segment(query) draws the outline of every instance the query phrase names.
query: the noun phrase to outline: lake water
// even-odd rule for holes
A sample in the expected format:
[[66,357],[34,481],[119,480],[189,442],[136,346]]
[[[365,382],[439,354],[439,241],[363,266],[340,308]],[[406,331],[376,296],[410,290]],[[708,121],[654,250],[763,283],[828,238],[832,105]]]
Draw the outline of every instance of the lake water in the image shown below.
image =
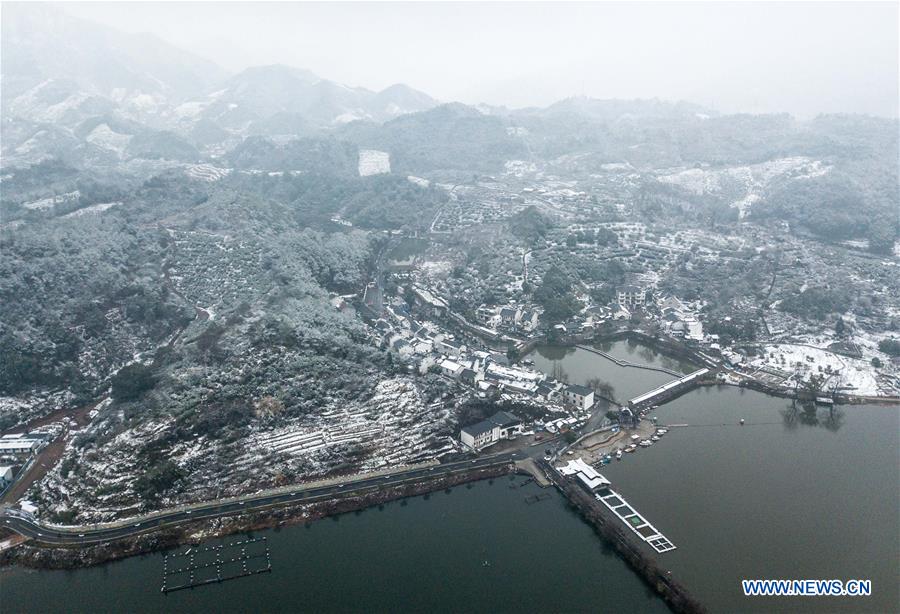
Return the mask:
[[[660,385],[672,380],[675,376],[663,372],[620,366],[614,362],[582,348],[547,345],[538,345],[527,357],[535,362],[535,368],[551,375],[556,364],[567,374],[569,383],[582,384],[593,378],[598,378],[613,386],[615,398],[624,404],[629,399]],[[609,343],[597,343],[595,347],[618,359],[632,363],[664,368],[681,373],[689,373],[698,368],[688,363],[663,355],[653,349],[631,341],[618,341]]]
[[[554,490],[544,490],[532,484],[516,489],[524,480],[523,476],[484,481],[399,502],[302,526],[255,533],[268,536],[273,572],[162,596],[160,590],[163,558],[159,553],[76,571],[30,571],[18,569],[0,571],[0,601],[3,613],[26,612],[284,611],[325,612],[354,611],[379,612],[419,611],[426,612],[621,611],[668,612],[663,602],[649,590],[615,553],[607,548]],[[548,499],[528,505],[526,496],[548,493]]]
[[[672,429],[661,441],[603,469],[615,488],[679,548],[660,556],[660,562],[714,612],[827,611],[898,612],[900,567],[900,411],[897,407],[844,406],[810,415],[792,409],[789,401],[730,386],[699,389],[655,410],[661,423],[690,425]],[[665,607],[565,504],[558,493],[531,485],[513,489],[522,477],[479,483],[400,502],[299,527],[261,533],[269,536],[274,573],[163,596],[159,592],[163,556],[150,555],[74,572],[34,572],[17,569],[0,572],[0,603],[4,612],[209,610],[318,611],[665,611]],[[545,347],[530,355],[539,367],[551,369],[553,360],[560,360],[574,383],[598,376],[612,383],[619,398],[629,398],[670,379],[663,373],[624,368],[584,350]],[[860,598],[744,598],[740,590],[740,579],[871,579],[874,595]],[[661,365],[684,373],[692,368],[622,341],[605,351],[630,361]],[[529,505],[523,500],[534,493],[549,493],[550,499]]]
[[[661,423],[691,425],[673,429],[659,442],[606,467],[603,472],[630,503],[679,547],[659,560],[712,611],[900,611],[900,407],[838,406],[833,413],[819,408],[814,414],[793,408],[790,401],[747,390],[723,386],[696,390],[654,411]],[[605,358],[580,348],[540,346],[530,355],[536,367],[550,374],[556,361],[576,384],[597,377],[612,384],[618,400],[626,400],[674,378],[668,374],[618,366]],[[739,581],[743,579],[872,579],[873,596],[865,598],[744,598]],[[634,343],[623,341],[597,347],[617,358],[687,373],[694,367]]]
[[[900,412],[897,407],[865,406],[838,406],[834,413],[820,409],[815,416],[792,412],[790,401],[731,387],[698,389],[654,411],[661,423],[692,425],[673,429],[659,442],[603,469],[618,491],[679,548],[661,556],[661,562],[713,611],[848,611],[891,612],[900,609]],[[740,586],[740,579],[872,579],[872,597],[840,598],[744,598]]]

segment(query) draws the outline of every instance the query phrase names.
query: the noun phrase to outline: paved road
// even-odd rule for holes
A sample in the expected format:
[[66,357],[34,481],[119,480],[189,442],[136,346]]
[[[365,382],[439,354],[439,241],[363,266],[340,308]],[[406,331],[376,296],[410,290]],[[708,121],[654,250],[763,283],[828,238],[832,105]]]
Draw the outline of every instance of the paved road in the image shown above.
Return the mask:
[[56,545],[95,544],[153,532],[161,528],[169,528],[192,521],[221,517],[271,508],[293,503],[326,500],[347,494],[357,495],[376,491],[383,487],[395,486],[420,481],[424,478],[435,478],[506,464],[526,456],[524,452],[517,451],[508,453],[482,457],[354,480],[346,483],[307,487],[301,485],[294,489],[279,490],[275,493],[260,493],[226,501],[214,501],[173,511],[133,518],[130,522],[97,527],[73,527],[69,528],[51,527],[6,512],[0,516],[0,525],[41,543]]

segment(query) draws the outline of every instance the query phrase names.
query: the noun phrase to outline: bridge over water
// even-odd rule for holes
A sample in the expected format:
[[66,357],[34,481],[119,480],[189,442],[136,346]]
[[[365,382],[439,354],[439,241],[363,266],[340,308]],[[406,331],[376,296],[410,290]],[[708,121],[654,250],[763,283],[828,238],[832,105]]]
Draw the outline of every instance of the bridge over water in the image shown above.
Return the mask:
[[707,368],[703,368],[678,378],[631,399],[628,403],[628,407],[633,410],[640,410],[646,407],[666,401],[689,390],[698,385],[699,381],[702,377],[711,371]]
[[662,367],[636,363],[617,358],[605,352],[590,346],[584,345],[576,345],[577,348],[599,355],[609,360],[622,367],[630,367],[661,372],[678,377],[682,375],[682,373]]

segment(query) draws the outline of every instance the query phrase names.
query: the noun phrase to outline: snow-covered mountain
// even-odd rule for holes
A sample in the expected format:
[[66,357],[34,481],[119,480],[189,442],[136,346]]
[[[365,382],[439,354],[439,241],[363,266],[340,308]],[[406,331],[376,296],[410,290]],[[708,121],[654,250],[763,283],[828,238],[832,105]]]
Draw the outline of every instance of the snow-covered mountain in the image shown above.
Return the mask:
[[174,113],[180,122],[211,120],[228,129],[262,134],[296,134],[306,128],[338,125],[358,120],[385,121],[401,115],[425,110],[436,106],[437,102],[428,95],[404,85],[393,85],[380,92],[373,92],[364,88],[352,87],[318,77],[309,71],[280,65],[269,65],[249,68],[230,78],[204,96],[187,101],[176,108]]
[[103,99],[136,116],[160,112],[172,103],[197,95],[225,77],[226,73],[214,63],[191,54],[148,34],[128,34],[87,21],[75,18],[52,6],[41,4],[6,3],[3,8],[2,33],[2,97],[4,110],[29,119],[56,121],[59,115],[87,104],[99,104],[96,99]]
[[[135,121],[148,129],[129,128],[128,135],[165,133],[165,140],[172,141],[173,133],[200,148],[230,146],[249,135],[304,137],[358,120],[378,123],[434,107],[439,103],[426,94],[399,83],[377,92],[324,79],[306,70],[279,65],[257,66],[231,76],[214,64],[147,34],[128,34],[74,17],[51,5],[8,4],[3,7],[2,36],[2,112],[6,121],[25,122],[25,128],[15,131],[14,144],[4,143],[4,152],[13,158],[30,160],[69,155],[74,147],[90,143],[123,156],[134,150],[113,126]],[[107,124],[108,132],[92,133],[93,143],[78,129],[86,123]],[[187,155],[184,146],[161,148]],[[43,138],[54,132],[54,139]]]

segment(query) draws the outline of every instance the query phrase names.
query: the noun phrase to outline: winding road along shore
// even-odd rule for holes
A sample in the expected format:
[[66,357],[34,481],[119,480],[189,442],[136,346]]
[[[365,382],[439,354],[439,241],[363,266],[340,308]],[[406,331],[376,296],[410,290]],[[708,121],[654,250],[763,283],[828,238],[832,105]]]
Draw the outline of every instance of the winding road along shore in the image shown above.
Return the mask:
[[250,494],[240,497],[194,504],[102,525],[68,526],[47,525],[31,519],[12,509],[0,511],[0,526],[16,532],[38,544],[57,546],[98,544],[143,535],[193,522],[260,511],[300,503],[308,503],[344,497],[350,495],[357,496],[387,488],[464,473],[511,463],[526,457],[525,452],[512,452],[461,461],[415,468],[386,474],[347,477],[346,481],[329,484],[303,484]]

